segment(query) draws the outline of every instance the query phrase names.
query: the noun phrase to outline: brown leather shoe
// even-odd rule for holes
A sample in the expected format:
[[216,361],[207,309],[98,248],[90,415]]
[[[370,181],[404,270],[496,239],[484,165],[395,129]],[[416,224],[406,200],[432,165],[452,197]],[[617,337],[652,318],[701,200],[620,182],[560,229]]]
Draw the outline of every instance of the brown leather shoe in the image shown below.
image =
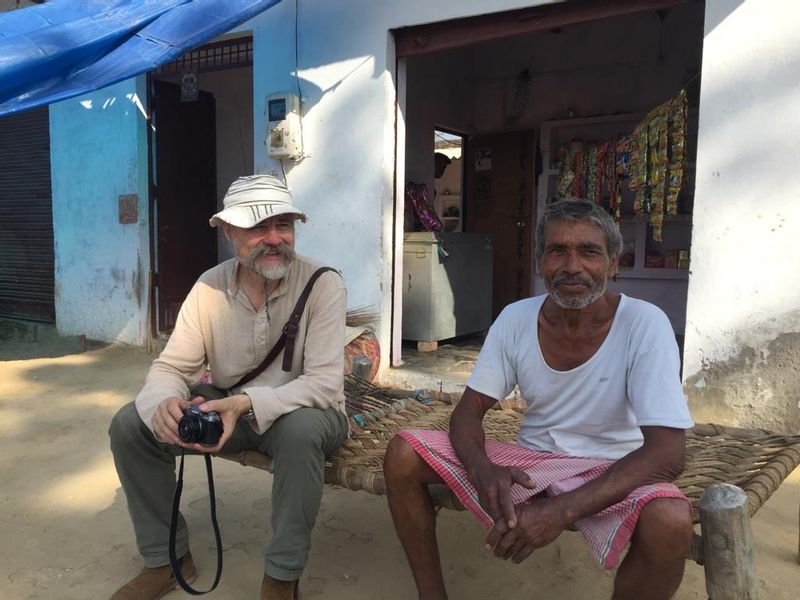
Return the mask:
[[[158,600],[171,591],[180,587],[174,576],[170,564],[161,567],[151,568],[143,568],[140,574],[118,589],[112,596],[110,600]],[[197,572],[190,553],[188,552],[181,560],[181,573],[189,585],[197,579]]]
[[265,574],[262,583],[260,600],[302,600],[299,590],[299,581],[283,581],[275,579]]

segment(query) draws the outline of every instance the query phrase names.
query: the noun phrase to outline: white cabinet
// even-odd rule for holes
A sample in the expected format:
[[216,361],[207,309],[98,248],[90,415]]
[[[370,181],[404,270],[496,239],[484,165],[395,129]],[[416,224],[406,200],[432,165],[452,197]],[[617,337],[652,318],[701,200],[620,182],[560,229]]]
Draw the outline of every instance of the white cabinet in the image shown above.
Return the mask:
[[[685,326],[686,295],[688,282],[692,219],[689,212],[694,185],[694,162],[696,154],[696,120],[690,111],[686,140],[687,163],[680,203],[686,212],[664,218],[662,242],[654,242],[647,214],[633,214],[633,194],[621,183],[622,196],[620,228],[623,238],[623,253],[617,280],[610,285],[613,290],[650,301],[666,312],[677,334],[682,334]],[[558,181],[559,175],[560,149],[566,148],[572,143],[582,142],[586,148],[631,132],[646,115],[640,114],[624,114],[597,117],[543,122],[540,129],[540,149],[542,161],[542,171],[538,179],[537,194],[537,216],[541,216],[548,203],[559,199]],[[543,282],[537,275],[534,279],[534,294],[545,293]],[[679,260],[683,268],[677,268]]]

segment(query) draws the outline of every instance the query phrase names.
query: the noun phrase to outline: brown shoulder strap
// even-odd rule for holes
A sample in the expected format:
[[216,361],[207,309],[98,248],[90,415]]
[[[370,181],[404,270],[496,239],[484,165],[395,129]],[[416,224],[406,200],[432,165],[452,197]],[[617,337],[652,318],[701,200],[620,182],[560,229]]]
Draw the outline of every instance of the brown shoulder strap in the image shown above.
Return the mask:
[[286,324],[283,329],[283,334],[282,338],[285,337],[285,346],[282,367],[282,371],[289,372],[292,368],[293,356],[296,337],[299,329],[299,325],[305,306],[314,284],[319,277],[327,271],[335,271],[335,269],[328,267],[321,267],[314,272],[309,279],[294,308]]
[[277,358],[281,351],[285,350],[282,366],[283,371],[291,371],[295,340],[299,327],[299,323],[307,301],[316,280],[326,271],[336,271],[330,267],[321,267],[312,274],[298,299],[286,324],[281,335],[262,362],[228,389],[232,389],[244,385],[257,377]]

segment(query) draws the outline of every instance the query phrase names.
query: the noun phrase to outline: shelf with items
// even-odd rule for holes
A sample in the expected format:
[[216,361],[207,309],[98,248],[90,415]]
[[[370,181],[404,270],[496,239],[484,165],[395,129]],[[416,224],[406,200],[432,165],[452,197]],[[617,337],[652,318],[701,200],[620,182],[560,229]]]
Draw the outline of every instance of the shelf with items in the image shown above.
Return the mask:
[[[692,228],[692,216],[696,149],[697,113],[690,110],[686,122],[682,185],[677,204],[678,214],[665,214],[661,226],[660,236],[654,236],[649,214],[634,211],[635,192],[630,190],[625,180],[619,183],[619,225],[623,238],[623,246],[616,283],[611,288],[629,295],[649,300],[667,312],[677,333],[681,333],[685,318],[685,302],[689,272],[689,256]],[[588,173],[598,173],[600,161],[592,162],[588,150],[628,135],[644,120],[646,114],[636,113],[544,122],[540,128],[540,150],[543,168],[539,174],[537,189],[537,213],[541,215],[549,203],[564,197],[576,197],[569,192],[577,188],[610,209],[608,179],[598,186]],[[572,163],[574,174],[583,173],[582,185],[575,186],[567,179],[562,179],[562,159],[571,155],[575,156],[582,151],[582,158],[594,166],[594,172],[581,164],[581,171]]]
[[[619,168],[633,168],[637,138],[630,135],[646,116],[640,113],[622,114],[545,122],[540,127],[540,151],[544,167],[539,177],[537,189],[538,214],[542,214],[547,204],[563,197],[591,197],[617,214],[621,232],[626,242],[621,259],[626,276],[632,278],[687,279],[692,217],[696,143],[696,111],[689,110],[685,120],[675,119],[677,135],[673,139],[673,125],[664,125],[668,120],[660,121],[662,127],[669,127],[669,139],[683,140],[683,169],[677,168],[670,158],[662,163],[664,170],[652,172],[660,175],[664,186],[664,204],[670,198],[670,177],[674,172],[681,175],[680,193],[671,196],[678,213],[674,215],[665,209],[660,221],[646,213],[634,211],[635,192],[629,189],[634,181],[642,186],[641,172],[629,171],[621,177]],[[611,210],[611,195],[620,205]],[[647,183],[647,199],[654,193]],[[650,126],[657,121],[648,116]],[[618,194],[613,193],[613,186],[619,190]]]
[[619,268],[616,278],[625,279],[653,279],[676,280],[688,280],[689,272],[687,269],[667,268],[643,268],[637,269]]
[[620,231],[623,238],[623,249],[620,259],[620,277],[644,279],[663,279],[688,280],[689,258],[689,251],[691,236],[692,216],[687,213],[664,217],[661,243],[653,241],[648,214],[632,214],[632,199],[629,194],[623,193],[622,216],[619,222]]
[[449,232],[462,232],[462,203],[460,194],[441,193],[436,196],[434,203],[435,209],[444,227],[444,231]]

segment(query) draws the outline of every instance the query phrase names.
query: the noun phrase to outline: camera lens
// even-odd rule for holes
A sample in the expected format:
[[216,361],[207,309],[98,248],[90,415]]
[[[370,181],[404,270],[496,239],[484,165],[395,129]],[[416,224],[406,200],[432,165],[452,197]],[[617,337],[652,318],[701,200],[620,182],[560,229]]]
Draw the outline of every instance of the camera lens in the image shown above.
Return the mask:
[[186,443],[195,443],[201,438],[202,432],[202,423],[199,417],[191,415],[193,416],[185,416],[179,421],[178,428],[178,433],[181,440]]

